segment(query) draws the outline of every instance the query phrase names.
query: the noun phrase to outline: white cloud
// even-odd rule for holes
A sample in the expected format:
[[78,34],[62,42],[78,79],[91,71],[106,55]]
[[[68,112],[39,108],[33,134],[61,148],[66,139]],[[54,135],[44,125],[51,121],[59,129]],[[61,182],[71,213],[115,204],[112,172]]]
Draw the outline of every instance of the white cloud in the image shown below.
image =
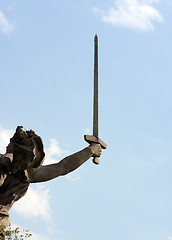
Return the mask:
[[43,185],[39,186],[30,186],[25,196],[15,203],[12,209],[18,213],[26,218],[31,217],[41,217],[49,221],[51,220],[51,211],[49,203],[49,189],[43,187]]
[[67,154],[67,151],[62,150],[59,145],[58,141],[55,139],[50,139],[50,143],[49,147],[45,147],[45,160],[44,164],[46,165],[56,163],[60,161],[58,160],[62,160],[58,158],[61,157],[65,154]]
[[7,34],[11,32],[12,30],[13,32],[14,27],[15,26],[8,22],[8,21],[2,11],[0,11],[0,32],[3,32],[1,33]]
[[95,13],[100,13],[102,17],[102,21],[109,23],[115,26],[124,27],[137,30],[146,31],[150,31],[154,30],[154,22],[163,22],[163,18],[162,16],[157,9],[152,6],[153,3],[157,3],[160,1],[156,0],[117,0],[114,2],[115,6],[110,8],[108,11],[101,10],[97,8],[93,9]]
[[11,137],[13,136],[14,132],[13,130],[9,129],[4,129],[1,125],[0,128],[0,153],[4,154],[6,152],[6,148],[9,143]]
[[172,240],[172,237],[168,237],[168,240]]

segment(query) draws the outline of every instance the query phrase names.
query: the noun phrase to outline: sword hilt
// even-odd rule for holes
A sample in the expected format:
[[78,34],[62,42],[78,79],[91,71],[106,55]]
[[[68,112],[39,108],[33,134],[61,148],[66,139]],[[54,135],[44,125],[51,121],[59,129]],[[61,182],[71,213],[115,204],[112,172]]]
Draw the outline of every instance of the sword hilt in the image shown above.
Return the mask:
[[[100,139],[93,135],[84,135],[84,137],[85,141],[89,143],[90,144],[100,144],[103,149],[106,149],[107,148],[107,144],[105,143]],[[94,157],[93,159],[93,163],[98,164],[99,164],[99,160],[98,157]]]

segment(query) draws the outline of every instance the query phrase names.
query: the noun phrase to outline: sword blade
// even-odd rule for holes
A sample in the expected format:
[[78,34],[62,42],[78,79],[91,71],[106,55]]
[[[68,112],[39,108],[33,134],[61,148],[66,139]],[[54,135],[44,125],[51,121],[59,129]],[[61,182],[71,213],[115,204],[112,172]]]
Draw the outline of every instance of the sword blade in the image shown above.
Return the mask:
[[[93,135],[84,135],[84,139],[90,144],[100,144],[102,148],[106,149],[107,145],[102,141],[99,139],[98,134],[99,136],[98,129],[98,93],[98,39],[97,35],[95,35],[94,40],[94,93],[93,110]],[[99,160],[98,157],[94,157],[93,159],[93,163],[98,164],[99,164]]]
[[94,42],[94,95],[93,112],[93,135],[97,137],[98,139],[98,39],[97,35],[95,35]]

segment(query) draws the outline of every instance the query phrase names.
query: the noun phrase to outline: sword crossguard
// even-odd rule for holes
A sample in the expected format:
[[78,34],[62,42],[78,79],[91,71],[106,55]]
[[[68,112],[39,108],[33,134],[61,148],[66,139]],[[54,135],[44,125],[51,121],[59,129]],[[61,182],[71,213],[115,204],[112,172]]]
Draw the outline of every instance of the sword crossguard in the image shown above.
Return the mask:
[[107,144],[105,143],[100,139],[93,135],[84,135],[84,137],[85,141],[89,143],[90,144],[95,143],[96,144],[100,144],[103,149],[106,149],[107,148]]
[[[84,135],[84,137],[85,141],[89,143],[90,144],[100,144],[103,149],[106,149],[107,148],[107,144],[102,141],[102,140],[93,135]],[[93,163],[98,164],[99,164],[99,162],[98,157],[94,157],[93,159]]]

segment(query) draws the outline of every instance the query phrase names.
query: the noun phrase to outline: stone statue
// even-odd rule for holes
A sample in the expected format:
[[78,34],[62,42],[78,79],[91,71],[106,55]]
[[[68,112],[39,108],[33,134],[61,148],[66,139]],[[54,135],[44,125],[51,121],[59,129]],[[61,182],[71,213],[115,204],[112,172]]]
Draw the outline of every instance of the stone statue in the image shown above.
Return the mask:
[[9,211],[13,204],[18,200],[25,195],[30,183],[43,182],[48,181],[55,178],[59,176],[65,175],[76,169],[90,158],[93,157],[100,157],[102,149],[100,144],[92,144],[80,151],[76,153],[65,158],[58,163],[44,166],[42,164],[44,160],[45,155],[44,150],[42,139],[32,130],[28,131],[24,131],[22,126],[18,126],[14,135],[10,140],[10,142],[6,150],[6,154],[0,154],[0,224],[6,227],[10,225]]
[[[93,135],[85,135],[84,138],[90,145],[82,150],[76,153],[65,158],[58,163],[45,166],[42,165],[45,155],[42,140],[33,130],[28,131],[24,131],[22,126],[18,126],[14,135],[10,140],[9,146],[8,144],[5,155],[0,154],[0,226],[6,227],[10,225],[9,211],[13,204],[18,200],[25,195],[30,183],[43,182],[48,181],[55,178],[59,176],[65,175],[76,169],[93,156],[93,161],[95,164],[99,164],[98,156],[100,157],[102,149],[106,149],[107,145],[99,138],[98,129],[98,38],[95,34],[94,43],[94,100],[93,107],[94,105],[93,116]],[[4,236],[1,230],[0,231],[0,236]]]

